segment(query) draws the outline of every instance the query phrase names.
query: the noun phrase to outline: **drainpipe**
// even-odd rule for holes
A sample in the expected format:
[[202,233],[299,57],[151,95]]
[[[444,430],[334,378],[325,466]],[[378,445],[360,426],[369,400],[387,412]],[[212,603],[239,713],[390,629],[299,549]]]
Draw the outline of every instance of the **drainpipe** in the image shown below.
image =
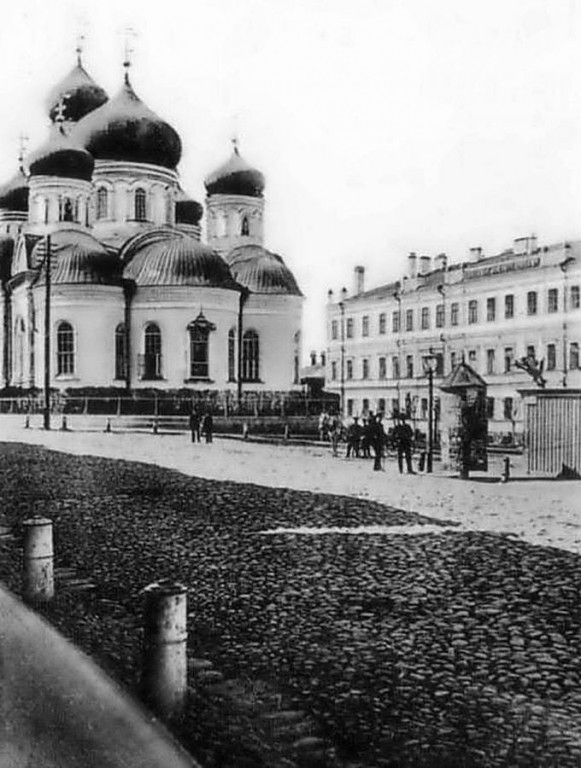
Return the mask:
[[240,408],[242,401],[242,374],[243,352],[242,346],[243,332],[243,309],[249,294],[248,290],[242,287],[239,297],[238,322],[237,376],[237,395],[238,407]]

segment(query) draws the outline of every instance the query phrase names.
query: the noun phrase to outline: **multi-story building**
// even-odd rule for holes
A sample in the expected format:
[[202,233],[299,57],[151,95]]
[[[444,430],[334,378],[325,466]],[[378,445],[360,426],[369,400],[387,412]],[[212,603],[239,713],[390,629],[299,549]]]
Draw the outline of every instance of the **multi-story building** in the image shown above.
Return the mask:
[[400,280],[368,290],[364,290],[364,267],[356,266],[353,292],[342,289],[338,298],[330,290],[327,311],[327,389],[341,394],[344,416],[360,415],[370,411],[386,413],[407,412],[423,431],[428,419],[428,381],[424,364],[426,356],[435,356],[437,364],[434,378],[436,413],[438,408],[438,384],[463,358],[487,381],[489,431],[510,434],[522,432],[522,410],[518,389],[532,384],[531,376],[514,364],[525,357],[543,364],[543,375],[549,387],[581,387],[579,348],[581,341],[581,241],[538,247],[535,236],[516,240],[513,247],[498,255],[485,258],[480,248],[471,249],[467,262],[449,264],[444,253],[434,258],[409,254],[407,274]]

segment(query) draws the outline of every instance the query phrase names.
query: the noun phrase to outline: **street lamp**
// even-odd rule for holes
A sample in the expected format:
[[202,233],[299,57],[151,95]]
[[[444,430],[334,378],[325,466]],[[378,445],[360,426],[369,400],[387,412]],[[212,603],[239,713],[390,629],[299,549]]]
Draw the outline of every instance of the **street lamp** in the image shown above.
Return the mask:
[[438,366],[438,356],[431,351],[423,357],[423,366],[425,374],[428,376],[428,431],[427,454],[427,473],[432,473],[433,469],[434,433],[434,413],[433,390],[433,378]]
[[338,305],[341,313],[341,326],[340,330],[341,338],[340,374],[340,382],[341,386],[340,393],[340,407],[341,419],[345,419],[345,303],[344,303],[347,296],[347,290],[344,286],[341,291],[341,300]]

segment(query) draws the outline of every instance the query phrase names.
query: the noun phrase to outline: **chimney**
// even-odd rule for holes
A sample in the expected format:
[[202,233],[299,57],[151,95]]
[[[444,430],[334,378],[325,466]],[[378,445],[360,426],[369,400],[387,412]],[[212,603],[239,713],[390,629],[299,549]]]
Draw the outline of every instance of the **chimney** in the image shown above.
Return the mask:
[[446,270],[447,266],[447,257],[445,253],[440,253],[436,258],[437,269],[442,271]]
[[408,276],[411,278],[415,278],[417,275],[417,257],[415,252],[410,252],[408,259]]
[[431,257],[423,255],[425,256],[421,256],[419,262],[420,262],[419,271],[419,275],[424,275],[431,271]]
[[479,261],[482,257],[482,247],[471,247],[469,250],[469,261],[474,262]]
[[356,266],[354,269],[354,295],[358,295],[364,292],[364,276],[365,270],[363,266]]
[[513,250],[515,254],[525,254],[529,255],[534,251],[536,247],[536,243],[537,239],[535,235],[532,235],[527,237],[515,238],[514,243]]

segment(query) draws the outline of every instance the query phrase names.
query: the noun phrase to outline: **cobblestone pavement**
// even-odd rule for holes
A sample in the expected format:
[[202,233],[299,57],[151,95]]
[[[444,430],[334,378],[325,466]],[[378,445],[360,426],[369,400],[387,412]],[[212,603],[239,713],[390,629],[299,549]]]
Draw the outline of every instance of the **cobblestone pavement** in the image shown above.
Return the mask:
[[399,475],[395,461],[388,458],[383,472],[372,472],[372,462],[333,456],[326,448],[248,443],[218,437],[213,444],[191,444],[189,435],[153,435],[149,434],[45,431],[36,428],[24,430],[22,417],[0,417],[0,439],[35,444],[77,455],[91,455],[140,461],[178,470],[186,474],[205,478],[243,482],[367,498],[443,520],[453,520],[466,530],[484,530],[509,533],[529,542],[581,553],[581,481],[559,481],[527,477],[522,457],[513,457],[513,480],[505,485],[499,482],[501,457],[493,457],[489,474],[478,473],[468,482],[439,471],[438,464],[433,475]]

